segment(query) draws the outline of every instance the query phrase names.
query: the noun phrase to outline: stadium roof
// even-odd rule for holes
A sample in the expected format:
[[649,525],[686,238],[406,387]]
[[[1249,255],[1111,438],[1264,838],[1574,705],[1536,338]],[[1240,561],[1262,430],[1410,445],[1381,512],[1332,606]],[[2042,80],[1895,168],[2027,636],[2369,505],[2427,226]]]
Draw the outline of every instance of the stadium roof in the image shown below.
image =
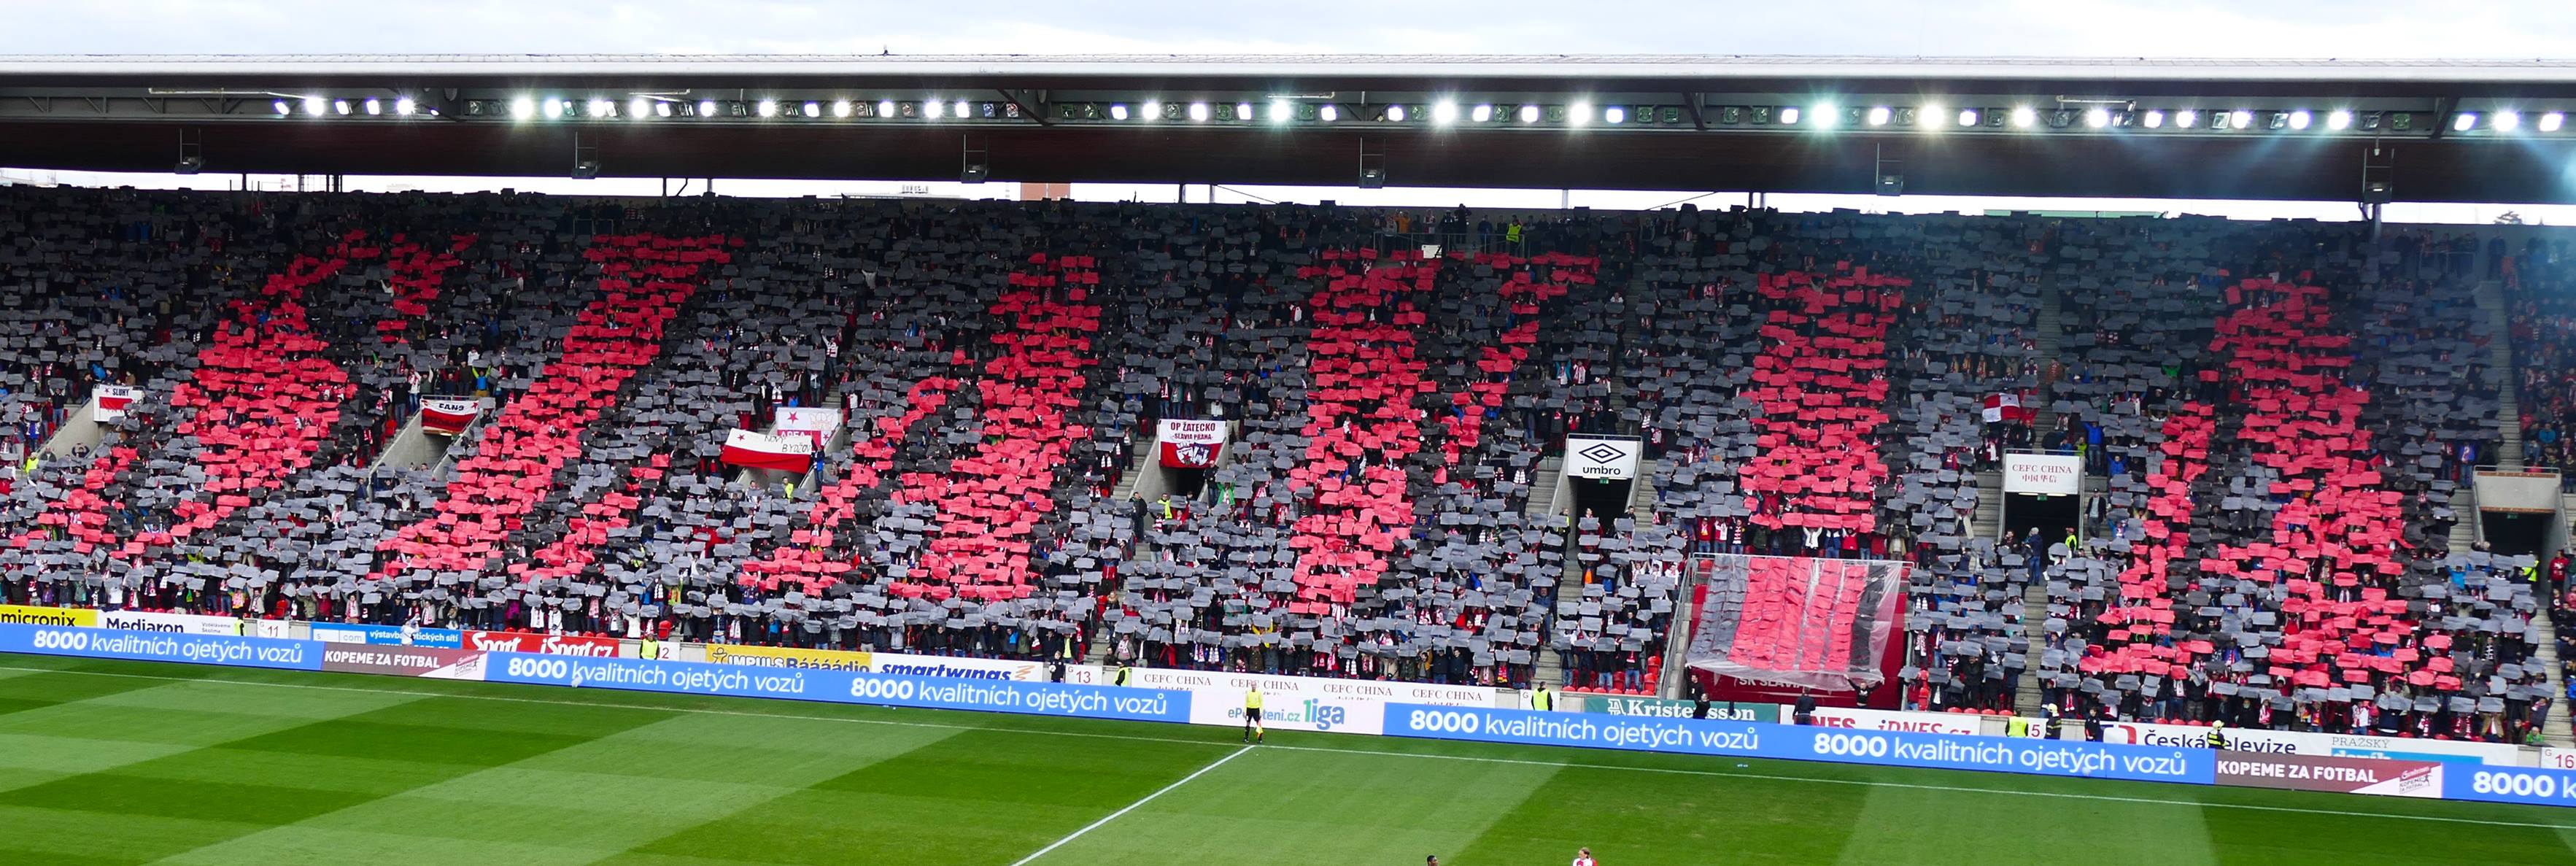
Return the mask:
[[2375,181],[2395,200],[2576,203],[2576,61],[1935,58],[1668,55],[1458,56],[1346,55],[582,55],[26,56],[0,56],[0,164],[54,169],[169,170],[188,154],[212,172],[563,175],[580,162],[617,176],[958,179],[978,164],[997,180],[1349,185],[1374,172],[1388,185],[1606,188],[2355,200]]

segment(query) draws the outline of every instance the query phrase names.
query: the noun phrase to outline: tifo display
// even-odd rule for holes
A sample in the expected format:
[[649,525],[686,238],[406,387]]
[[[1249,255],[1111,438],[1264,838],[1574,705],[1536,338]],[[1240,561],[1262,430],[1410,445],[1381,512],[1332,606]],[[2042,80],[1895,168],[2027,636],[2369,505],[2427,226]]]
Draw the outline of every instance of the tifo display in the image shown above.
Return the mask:
[[[526,653],[515,678],[623,682],[688,665],[840,695],[911,677],[961,681],[959,695],[1091,695],[1072,687],[1273,692],[1262,720],[1288,730],[1440,733],[1610,748],[1798,719],[1856,738],[1796,744],[1767,734],[1763,756],[2022,769],[2109,765],[2218,731],[2280,763],[2126,770],[2134,778],[2338,779],[2357,790],[2421,792],[2540,761],[2569,744],[2558,624],[2576,612],[2556,538],[2506,531],[2518,514],[2552,513],[2565,375],[2557,321],[2576,261],[2551,235],[2498,228],[2444,235],[2321,224],[1676,210],[1635,213],[1400,212],[1347,207],[679,200],[606,204],[524,196],[278,197],[0,189],[1,266],[31,303],[0,305],[0,623],[135,630],[122,647],[204,646],[217,657],[494,680],[493,658]],[[2030,727],[2101,734],[2097,745],[1964,742]],[[1164,706],[1171,720],[1242,724],[1232,698]],[[1609,712],[1509,716],[1540,687]],[[223,640],[314,641],[274,658]],[[2503,418],[2502,387],[2533,417]]]

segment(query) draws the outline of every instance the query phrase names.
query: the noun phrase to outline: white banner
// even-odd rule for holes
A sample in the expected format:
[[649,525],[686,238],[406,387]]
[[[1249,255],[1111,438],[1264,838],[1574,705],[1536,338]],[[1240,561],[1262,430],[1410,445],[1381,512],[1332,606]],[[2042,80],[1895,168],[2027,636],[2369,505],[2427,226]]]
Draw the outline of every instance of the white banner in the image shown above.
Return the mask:
[[[1242,727],[1245,692],[1257,683],[1264,694],[1264,725],[1269,729],[1381,734],[1386,703],[1434,704],[1443,706],[1517,708],[1518,700],[1491,688],[1418,683],[1246,674],[1169,669],[1132,668],[1128,686],[1182,690],[1192,692],[1192,724]],[[1084,667],[1068,668],[1068,682],[1109,685],[1117,669]]]
[[2540,766],[2544,768],[2563,770],[2576,770],[2576,749],[2553,747],[2543,747],[2540,756]]
[[2084,474],[2082,458],[2074,455],[2006,454],[2004,458],[2003,480],[2005,493],[2071,495],[2080,493]]
[[98,422],[108,422],[122,417],[131,403],[143,395],[140,387],[101,385],[94,389],[93,419]]
[[[2519,748],[2506,744],[2429,739],[2229,728],[2222,733],[2231,750],[2325,757],[2350,757],[2478,763],[2501,766],[2520,765]],[[2206,746],[2211,727],[2137,722],[2110,722],[2103,725],[2105,742],[2169,747],[2180,746]]]
[[1565,441],[1564,472],[1567,477],[1601,480],[1626,480],[1635,479],[1642,445],[1640,440],[1629,438],[1569,437]]
[[1048,664],[1042,661],[930,656],[882,652],[872,652],[867,670],[881,674],[1043,682],[1049,679]]
[[98,627],[112,629],[179,634],[230,636],[236,635],[240,626],[239,621],[225,617],[133,611],[100,611]]
[[[1878,731],[1896,731],[1961,735],[1977,735],[1982,733],[1981,717],[1963,714],[1897,711],[1856,708],[1820,708],[1813,713],[1813,724],[1820,727],[1831,727]],[[1785,721],[1794,720],[1794,705],[1782,705],[1781,718]]]
[[833,432],[841,426],[843,414],[840,410],[816,407],[781,407],[774,411],[773,432],[780,436],[799,435],[812,440],[819,449],[828,443]]

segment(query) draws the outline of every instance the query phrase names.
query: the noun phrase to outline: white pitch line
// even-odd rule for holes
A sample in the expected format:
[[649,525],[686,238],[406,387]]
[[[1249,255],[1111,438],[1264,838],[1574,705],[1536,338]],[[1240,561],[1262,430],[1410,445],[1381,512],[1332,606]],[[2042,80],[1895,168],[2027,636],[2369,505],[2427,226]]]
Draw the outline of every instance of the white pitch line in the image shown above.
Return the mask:
[[[1541,761],[1364,749],[1271,745],[1266,749],[1581,769],[1625,771],[1724,778],[1890,788],[1961,793],[2210,808],[2576,831],[2576,825],[2505,821],[2425,815],[2212,802],[2193,800],[2050,792],[1670,768]],[[955,730],[993,731],[1037,735],[1217,746],[1223,743],[1181,738],[1043,730],[680,707],[657,707],[631,704],[205,678],[179,677],[65,669],[0,666],[0,670],[217,684],[383,694],[667,712]]]
[[1165,787],[1149,794],[1102,818],[1055,841],[1009,866],[1023,866],[1103,825],[1108,823],[1252,750],[1255,746],[1246,745],[1218,759]]

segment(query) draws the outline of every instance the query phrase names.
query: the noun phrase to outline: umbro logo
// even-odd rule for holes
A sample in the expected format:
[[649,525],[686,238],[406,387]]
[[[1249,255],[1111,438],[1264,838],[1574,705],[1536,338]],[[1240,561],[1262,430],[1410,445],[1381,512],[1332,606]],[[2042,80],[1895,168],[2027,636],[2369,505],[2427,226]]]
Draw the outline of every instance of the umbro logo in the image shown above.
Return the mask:
[[1598,442],[1576,452],[1578,455],[1596,463],[1608,463],[1625,458],[1629,454],[1625,450],[1607,442]]

